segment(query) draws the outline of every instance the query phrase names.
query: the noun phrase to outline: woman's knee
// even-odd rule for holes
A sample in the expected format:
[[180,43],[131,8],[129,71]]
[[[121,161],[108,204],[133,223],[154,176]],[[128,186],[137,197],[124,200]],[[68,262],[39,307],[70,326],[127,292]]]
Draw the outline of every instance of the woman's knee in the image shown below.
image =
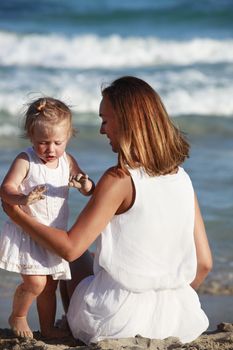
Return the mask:
[[88,276],[93,274],[93,257],[88,250],[85,253],[76,260],[70,263],[71,274],[72,276],[72,280],[76,280],[79,282],[84,278]]
[[58,280],[53,280],[51,276],[47,276],[47,281],[44,289],[43,292],[44,293],[52,294],[56,292],[57,287],[58,283]]
[[85,278],[93,274],[93,258],[88,250],[83,255],[76,260],[71,263],[70,264],[72,279],[66,282],[67,291],[69,296],[70,297],[71,297],[77,285]]

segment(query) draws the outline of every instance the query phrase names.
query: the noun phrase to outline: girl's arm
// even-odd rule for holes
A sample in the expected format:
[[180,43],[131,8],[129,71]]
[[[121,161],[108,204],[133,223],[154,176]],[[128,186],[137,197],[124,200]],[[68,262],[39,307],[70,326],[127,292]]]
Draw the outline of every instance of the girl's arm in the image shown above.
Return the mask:
[[26,196],[22,193],[19,191],[19,187],[22,182],[27,175],[29,168],[29,164],[27,156],[25,153],[20,153],[15,159],[12,164],[1,185],[1,196],[2,200],[10,204],[15,205],[22,205],[26,204]]
[[67,154],[68,162],[69,160],[70,172],[70,177],[69,186],[77,188],[83,195],[88,196],[92,194],[95,188],[95,184],[94,184],[93,180],[90,179],[87,174],[84,173],[80,168],[74,157],[69,154]]
[[69,261],[73,261],[84,253],[110,221],[115,213],[121,212],[125,210],[129,207],[133,197],[133,188],[130,176],[126,175],[120,176],[108,170],[102,177],[97,185],[93,195],[83,210],[70,230],[67,232],[51,227],[46,226],[37,222],[26,214],[17,206],[11,206],[3,203],[3,207],[6,213],[32,237],[37,243],[61,256]]
[[212,268],[212,257],[206,233],[204,224],[196,195],[195,193],[195,215],[194,236],[196,248],[197,260],[197,269],[196,276],[194,280],[191,284],[191,285],[194,289],[198,289],[198,288],[204,280]]

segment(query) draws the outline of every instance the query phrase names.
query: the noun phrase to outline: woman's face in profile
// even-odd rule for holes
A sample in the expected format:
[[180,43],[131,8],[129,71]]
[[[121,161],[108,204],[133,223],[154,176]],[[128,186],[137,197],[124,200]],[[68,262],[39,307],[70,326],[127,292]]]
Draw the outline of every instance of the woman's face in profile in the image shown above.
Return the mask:
[[119,139],[118,134],[118,129],[119,129],[115,112],[109,99],[107,96],[104,96],[101,101],[99,111],[99,115],[102,120],[100,131],[101,134],[105,134],[110,141],[110,144],[112,148],[113,152],[118,152]]

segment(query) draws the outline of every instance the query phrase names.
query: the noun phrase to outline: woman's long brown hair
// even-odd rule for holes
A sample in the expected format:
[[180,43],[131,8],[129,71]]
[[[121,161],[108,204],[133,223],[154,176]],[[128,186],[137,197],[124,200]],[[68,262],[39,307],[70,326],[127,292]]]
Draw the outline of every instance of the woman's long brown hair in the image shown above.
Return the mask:
[[103,97],[108,97],[112,105],[119,124],[119,138],[118,167],[128,174],[127,167],[132,168],[143,167],[147,174],[151,176],[168,174],[177,168],[189,156],[189,145],[182,133],[173,123],[169,117],[163,104],[159,96],[153,88],[144,81],[138,78],[129,76],[125,76],[113,81],[111,85],[102,90]]

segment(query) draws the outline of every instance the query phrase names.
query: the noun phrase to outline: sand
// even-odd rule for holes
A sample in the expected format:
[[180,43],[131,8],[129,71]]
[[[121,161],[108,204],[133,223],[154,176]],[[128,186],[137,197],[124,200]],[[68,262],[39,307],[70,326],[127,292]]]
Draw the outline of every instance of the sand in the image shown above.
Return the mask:
[[34,332],[34,339],[19,339],[15,337],[9,329],[0,329],[0,350],[65,350],[124,350],[139,350],[143,349],[158,350],[185,350],[183,349],[190,350],[233,350],[233,323],[220,323],[215,331],[205,333],[191,343],[182,344],[178,338],[170,337],[163,340],[150,339],[137,336],[133,338],[121,339],[110,339],[99,342],[99,343],[88,346],[82,344],[71,338],[67,338],[54,341],[46,341],[40,337],[40,332]]

